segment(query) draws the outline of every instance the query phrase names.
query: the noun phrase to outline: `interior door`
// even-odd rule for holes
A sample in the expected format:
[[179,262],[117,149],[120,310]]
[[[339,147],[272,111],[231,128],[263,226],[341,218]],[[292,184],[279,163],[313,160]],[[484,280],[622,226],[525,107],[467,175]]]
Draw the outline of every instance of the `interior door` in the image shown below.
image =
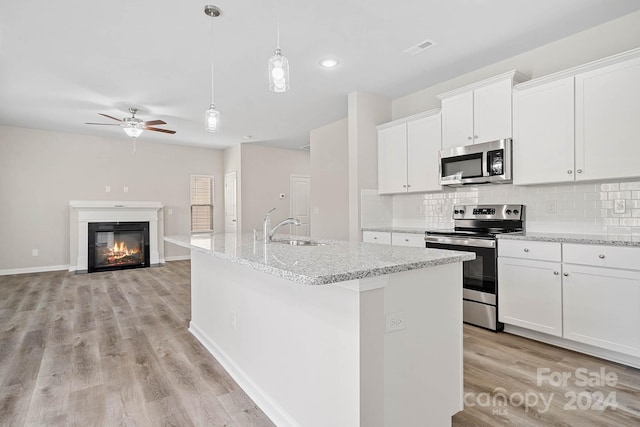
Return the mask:
[[290,235],[309,236],[310,232],[310,176],[291,175],[290,180],[290,199],[291,203],[290,208],[290,216],[300,220],[301,222],[300,226],[290,226]]
[[224,185],[225,220],[225,232],[237,232],[237,176],[236,172],[232,172],[225,174]]

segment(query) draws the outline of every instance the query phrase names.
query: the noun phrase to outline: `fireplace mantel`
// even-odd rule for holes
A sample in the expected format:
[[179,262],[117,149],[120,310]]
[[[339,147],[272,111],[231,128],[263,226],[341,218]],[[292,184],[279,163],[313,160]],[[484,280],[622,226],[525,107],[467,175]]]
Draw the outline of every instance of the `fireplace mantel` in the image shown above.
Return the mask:
[[97,222],[149,222],[149,235],[150,261],[152,265],[164,262],[160,254],[164,252],[160,246],[163,236],[162,203],[154,201],[70,201],[70,261],[76,260],[76,265],[70,265],[69,271],[86,271],[88,266],[88,255],[87,251],[88,239],[88,223]]

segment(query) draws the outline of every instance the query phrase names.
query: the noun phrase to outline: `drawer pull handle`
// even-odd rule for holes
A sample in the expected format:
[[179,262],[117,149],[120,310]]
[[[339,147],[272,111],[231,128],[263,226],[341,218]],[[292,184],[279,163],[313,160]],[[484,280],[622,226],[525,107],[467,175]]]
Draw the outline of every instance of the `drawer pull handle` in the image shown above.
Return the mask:
[[374,240],[377,240],[378,237],[373,237]]
[[569,277],[569,273],[565,273],[567,272],[563,273],[563,276],[567,277],[568,275]]
[[529,252],[529,249],[528,248],[524,248],[524,252]]
[[558,271],[554,271],[553,274],[557,276],[558,274],[559,276],[559,272]]
[[600,254],[599,257],[600,259],[604,259],[605,257],[605,255],[604,254]]

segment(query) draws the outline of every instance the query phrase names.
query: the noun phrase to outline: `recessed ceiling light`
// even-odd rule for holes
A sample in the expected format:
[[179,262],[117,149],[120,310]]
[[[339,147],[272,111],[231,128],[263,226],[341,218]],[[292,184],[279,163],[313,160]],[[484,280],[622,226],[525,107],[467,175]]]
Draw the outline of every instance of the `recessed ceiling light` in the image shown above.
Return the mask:
[[330,58],[328,58],[320,61],[320,65],[326,68],[332,68],[337,66],[339,62],[338,61],[338,60]]

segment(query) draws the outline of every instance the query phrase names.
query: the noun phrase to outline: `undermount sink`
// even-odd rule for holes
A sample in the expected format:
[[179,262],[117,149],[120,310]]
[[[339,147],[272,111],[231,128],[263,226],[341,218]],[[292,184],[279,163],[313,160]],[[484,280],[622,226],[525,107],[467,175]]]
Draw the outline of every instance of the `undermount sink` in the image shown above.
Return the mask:
[[289,239],[279,239],[277,240],[272,240],[272,243],[279,243],[288,244],[294,246],[320,246],[325,244],[320,242],[307,240]]

